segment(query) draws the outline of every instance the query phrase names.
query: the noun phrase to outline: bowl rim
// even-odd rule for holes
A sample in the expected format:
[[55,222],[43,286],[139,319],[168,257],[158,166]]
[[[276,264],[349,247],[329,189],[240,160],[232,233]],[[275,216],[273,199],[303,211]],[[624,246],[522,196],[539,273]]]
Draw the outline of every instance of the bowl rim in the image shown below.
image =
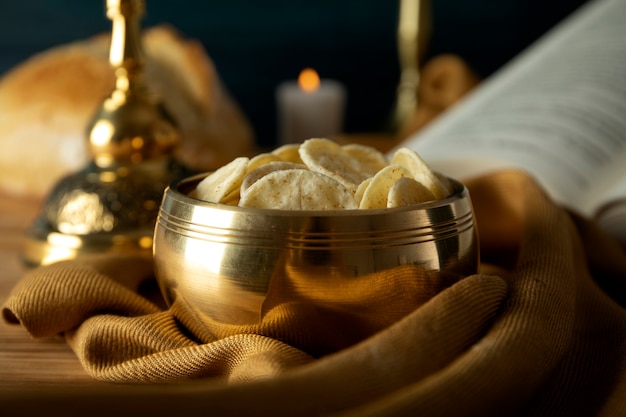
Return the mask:
[[167,198],[174,198],[180,202],[195,206],[205,207],[211,209],[230,211],[243,214],[248,214],[274,216],[322,217],[385,215],[420,210],[431,210],[448,206],[457,201],[469,199],[469,191],[463,183],[453,178],[445,177],[454,185],[454,192],[442,199],[425,202],[411,205],[388,208],[368,209],[300,210],[291,210],[247,207],[235,206],[210,202],[190,196],[181,190],[182,187],[190,187],[205,178],[210,172],[196,174],[174,181],[165,189],[163,197],[164,202]]

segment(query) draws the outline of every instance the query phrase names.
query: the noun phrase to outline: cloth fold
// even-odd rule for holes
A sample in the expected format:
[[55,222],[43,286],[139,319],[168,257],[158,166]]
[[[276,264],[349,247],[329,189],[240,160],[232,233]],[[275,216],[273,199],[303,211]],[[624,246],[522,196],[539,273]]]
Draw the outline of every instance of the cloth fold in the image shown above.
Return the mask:
[[[626,255],[620,246],[590,221],[555,205],[532,178],[519,171],[504,171],[466,181],[474,204],[481,245],[481,271],[421,300],[409,292],[402,307],[374,326],[319,356],[310,352],[310,344],[291,343],[290,335],[278,337],[271,329],[279,328],[285,315],[278,314],[272,326],[231,330],[211,339],[195,333],[176,319],[175,311],[164,309],[140,293],[140,283],[152,280],[151,264],[127,257],[110,257],[61,263],[33,270],[19,283],[4,304],[2,314],[7,322],[20,324],[36,338],[62,333],[87,371],[97,379],[136,384],[114,384],[66,392],[54,387],[0,399],[10,409],[35,410],[44,403],[52,415],[109,414],[112,410],[143,411],[157,416],[196,409],[223,415],[343,415],[376,416],[388,415],[467,416],[485,415],[512,416],[626,416]],[[413,269],[402,269],[389,279],[397,285],[418,277]],[[358,320],[379,320],[385,311],[383,302]],[[178,381],[174,383],[143,384],[160,381]]]

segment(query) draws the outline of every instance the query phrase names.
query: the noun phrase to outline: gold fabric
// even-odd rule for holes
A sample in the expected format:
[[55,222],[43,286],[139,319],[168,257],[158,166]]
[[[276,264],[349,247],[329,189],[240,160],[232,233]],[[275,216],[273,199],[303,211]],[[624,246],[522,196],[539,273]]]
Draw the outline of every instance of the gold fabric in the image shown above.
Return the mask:
[[380,276],[376,288],[360,288],[350,320],[338,321],[332,309],[318,308],[311,301],[303,314],[297,313],[277,295],[265,320],[257,326],[215,326],[211,334],[194,333],[193,324],[178,322],[175,312],[164,308],[144,290],[153,282],[151,263],[126,257],[105,257],[61,263],[35,269],[23,278],[3,305],[4,320],[20,324],[36,338],[63,334],[86,370],[96,378],[116,383],[70,390],[52,386],[21,394],[0,395],[3,410],[33,411],[45,406],[47,415],[108,415],[115,413],[167,415],[193,411],[214,415],[485,416],[626,416],[626,253],[592,223],[555,205],[532,179],[519,171],[505,171],[467,181],[475,208],[481,243],[481,271],[439,292],[413,268],[402,268]]

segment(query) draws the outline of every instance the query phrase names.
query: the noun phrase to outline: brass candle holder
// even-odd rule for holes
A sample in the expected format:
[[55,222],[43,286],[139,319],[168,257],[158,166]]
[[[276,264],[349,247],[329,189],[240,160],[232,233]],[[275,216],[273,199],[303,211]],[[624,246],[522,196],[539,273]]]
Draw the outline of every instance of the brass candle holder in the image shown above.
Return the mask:
[[51,192],[40,215],[27,233],[24,260],[29,265],[43,265],[91,253],[114,252],[135,252],[151,257],[154,226],[164,189],[177,175],[170,154],[180,140],[179,130],[158,99],[147,86],[143,74],[144,59],[140,39],[140,20],[145,12],[144,0],[107,0],[107,17],[113,22],[109,60],[115,72],[116,82],[111,95],[105,99],[88,127],[87,136],[92,159],[82,170],[61,180]]
[[399,128],[413,113],[418,106],[417,97],[417,92],[420,81],[421,62],[430,39],[431,31],[431,0],[399,0],[399,12],[397,28],[397,41],[398,55],[401,72],[396,94],[396,101],[393,116],[393,122],[394,128]]

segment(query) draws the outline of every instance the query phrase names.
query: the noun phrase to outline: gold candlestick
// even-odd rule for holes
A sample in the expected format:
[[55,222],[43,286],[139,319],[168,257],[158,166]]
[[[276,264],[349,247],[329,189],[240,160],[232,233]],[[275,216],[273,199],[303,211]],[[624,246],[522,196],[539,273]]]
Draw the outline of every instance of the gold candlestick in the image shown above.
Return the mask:
[[87,138],[92,159],[84,169],[61,180],[50,194],[41,214],[28,232],[24,258],[26,263],[34,265],[49,264],[61,260],[72,259],[84,254],[111,252],[135,252],[147,256],[151,255],[154,225],[164,189],[175,177],[170,153],[180,140],[179,130],[158,99],[150,91],[144,80],[143,71],[144,60],[140,40],[140,20],[145,10],[144,0],[107,0],[107,17],[113,22],[109,60],[115,72],[116,82],[111,95],[105,99],[89,126]]
[[397,130],[412,114],[417,107],[417,91],[419,83],[421,61],[430,38],[431,25],[430,0],[400,0],[397,33],[397,46],[401,72],[399,84],[397,89],[396,102],[393,117],[393,124]]

